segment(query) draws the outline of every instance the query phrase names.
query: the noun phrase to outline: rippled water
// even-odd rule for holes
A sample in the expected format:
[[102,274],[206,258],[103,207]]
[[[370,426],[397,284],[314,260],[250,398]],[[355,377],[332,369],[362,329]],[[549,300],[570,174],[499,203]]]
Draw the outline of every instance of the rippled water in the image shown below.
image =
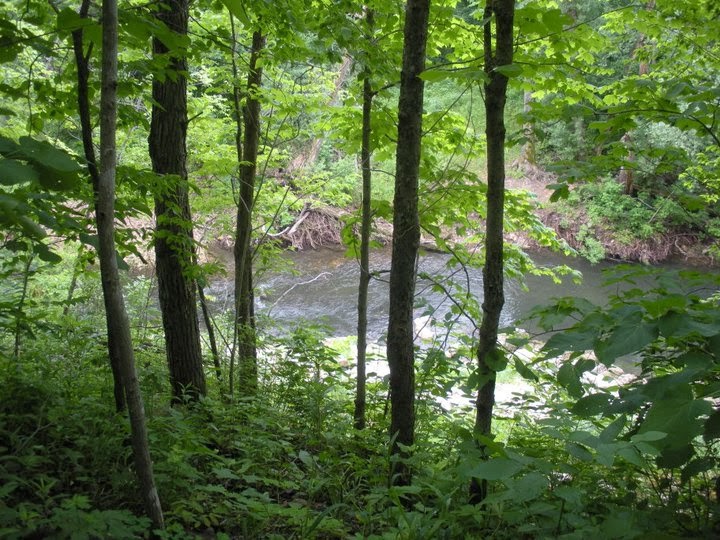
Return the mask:
[[[323,322],[329,325],[336,336],[355,335],[359,266],[357,261],[345,257],[341,250],[323,249],[291,253],[284,255],[293,264],[295,272],[269,272],[258,279],[257,309],[260,314],[268,314],[281,327],[293,327],[305,321]],[[558,255],[545,253],[533,255],[536,264],[544,266],[568,265],[582,272],[583,282],[576,285],[569,276],[564,277],[561,285],[556,284],[548,277],[528,276],[525,281],[526,291],[518,281],[507,281],[505,289],[506,300],[501,322],[502,326],[508,326],[526,315],[533,306],[547,303],[554,297],[571,295],[585,298],[595,303],[604,303],[608,291],[601,286],[604,281],[603,270],[612,267],[612,262],[592,265],[581,259],[571,259]],[[390,249],[374,251],[371,257],[371,268],[378,276],[371,281],[368,304],[370,340],[378,340],[386,332],[388,309],[388,284],[390,261]],[[430,281],[420,279],[417,286],[417,304],[437,309],[434,317],[441,318],[449,310],[451,303],[443,294],[430,290]],[[449,257],[443,254],[429,253],[421,258],[419,272],[446,276],[451,272],[446,266]],[[213,281],[210,291],[221,305],[232,306],[232,280]],[[471,293],[481,299],[482,293],[482,277],[480,269],[467,269]],[[423,316],[428,307],[417,307],[415,317]],[[465,320],[465,331],[471,331],[472,325]],[[458,279],[467,280],[464,274],[457,274]]]

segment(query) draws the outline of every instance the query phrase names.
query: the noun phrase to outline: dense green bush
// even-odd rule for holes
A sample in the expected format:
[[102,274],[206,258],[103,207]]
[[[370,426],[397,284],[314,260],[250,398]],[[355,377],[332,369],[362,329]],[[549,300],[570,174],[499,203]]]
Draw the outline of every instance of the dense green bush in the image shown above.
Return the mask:
[[[144,346],[137,353],[147,408],[152,456],[168,526],[160,537],[277,538],[636,538],[680,535],[710,537],[718,521],[713,479],[717,476],[717,414],[710,399],[717,393],[718,300],[687,292],[714,281],[684,273],[681,281],[661,277],[655,290],[645,293],[623,285],[608,307],[595,307],[580,299],[566,299],[537,313],[539,328],[549,330],[573,320],[570,329],[553,335],[540,355],[509,362],[536,388],[517,401],[512,416],[495,420],[497,438],[484,440],[490,459],[480,453],[472,432],[472,409],[439,407],[438,400],[466,377],[474,362],[469,349],[460,347],[452,357],[432,347],[420,351],[417,443],[411,462],[417,472],[411,486],[387,488],[386,379],[372,377],[369,387],[368,429],[359,434],[352,429],[353,370],[326,341],[322,329],[303,326],[285,337],[264,339],[260,370],[263,382],[257,398],[208,397],[193,407],[170,407],[162,347]],[[7,538],[50,537],[67,538],[136,537],[150,534],[136,492],[126,418],[114,412],[104,341],[92,328],[93,312],[77,307],[74,333],[55,325],[27,341],[18,360],[3,356],[0,367],[0,529]],[[601,387],[584,376],[601,364],[612,366],[631,353],[641,373],[630,381]],[[490,495],[481,507],[468,504],[467,485],[477,476],[490,481]],[[526,336],[508,339],[508,360],[515,346],[538,349]],[[145,302],[147,282],[132,286],[131,302]],[[146,344],[155,342],[152,324],[144,330]],[[635,274],[631,273],[620,280],[631,285]],[[214,381],[211,396],[222,394]]]

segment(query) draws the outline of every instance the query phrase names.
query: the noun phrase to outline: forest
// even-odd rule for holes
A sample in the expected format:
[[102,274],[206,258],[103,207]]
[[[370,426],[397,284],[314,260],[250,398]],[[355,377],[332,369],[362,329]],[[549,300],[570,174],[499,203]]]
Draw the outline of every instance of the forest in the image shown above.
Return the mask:
[[355,539],[720,538],[720,6],[713,0],[275,0],[0,0],[0,538]]

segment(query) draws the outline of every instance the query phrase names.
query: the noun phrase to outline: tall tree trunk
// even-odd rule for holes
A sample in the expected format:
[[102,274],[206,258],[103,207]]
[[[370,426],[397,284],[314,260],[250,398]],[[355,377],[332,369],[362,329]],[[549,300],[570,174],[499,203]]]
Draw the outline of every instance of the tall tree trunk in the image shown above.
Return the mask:
[[[203,368],[196,300],[195,283],[190,272],[194,259],[194,246],[187,180],[186,157],[187,105],[186,82],[187,63],[184,52],[171,51],[157,38],[153,38],[153,52],[156,57],[171,52],[170,69],[176,72],[174,76],[162,79],[156,76],[153,81],[153,102],[149,147],[154,172],[164,177],[159,181],[163,184],[155,196],[156,230],[155,242],[156,268],[173,402],[177,403],[185,399],[195,400],[206,393],[206,383]],[[188,0],[167,0],[165,9],[158,10],[156,17],[175,32],[186,36],[188,27]]]
[[[237,208],[236,235],[234,250],[235,268],[235,324],[237,329],[238,343],[237,352],[239,372],[238,377],[240,390],[247,394],[254,394],[258,383],[257,366],[256,333],[254,310],[254,295],[252,277],[252,250],[251,246],[252,228],[252,215],[254,203],[255,180],[260,133],[260,115],[261,109],[259,93],[262,82],[262,69],[259,65],[259,59],[265,44],[265,38],[259,29],[253,32],[247,86],[246,103],[242,111],[244,138],[241,153],[239,142],[241,137],[239,125],[237,137],[240,186],[239,200]],[[236,109],[236,117],[239,124],[240,111]],[[235,96],[239,92],[235,88]]]
[[[371,166],[371,135],[372,129],[371,118],[373,94],[371,84],[369,66],[365,66],[363,78],[363,103],[361,157],[362,181],[362,204],[360,254],[360,276],[358,292],[357,358],[357,370],[356,391],[354,413],[354,427],[359,430],[365,429],[366,393],[366,361],[368,316],[367,311],[370,276],[370,262],[371,202],[372,175]],[[373,11],[368,9],[366,16],[366,21],[370,34],[373,28]]]
[[406,11],[402,70],[398,112],[398,130],[394,202],[393,241],[390,282],[390,302],[387,344],[387,356],[390,372],[391,412],[390,436],[392,441],[391,452],[395,459],[391,467],[391,483],[401,485],[410,483],[412,474],[408,466],[400,459],[408,455],[402,448],[411,446],[414,442],[414,403],[415,399],[414,378],[413,316],[416,260],[419,244],[418,189],[421,148],[424,82],[419,76],[424,71],[430,0],[407,0]]
[[[618,181],[623,187],[623,193],[626,195],[631,195],[635,192],[634,183],[634,174],[636,157],[633,151],[633,136],[632,132],[627,132],[621,137],[620,141],[626,149],[627,155],[626,164],[621,167],[618,173]],[[644,56],[641,56],[638,67],[638,74],[640,77],[648,75],[650,70],[650,59]],[[647,39],[645,35],[641,35],[635,47],[633,55],[635,55],[645,47]],[[649,0],[645,5],[644,10],[651,11],[655,9],[655,0]]]
[[214,321],[210,313],[208,303],[204,293],[204,286],[200,281],[196,281],[198,296],[200,303],[204,322],[207,329],[210,348],[217,379],[219,383],[222,381],[222,371],[219,350],[217,345],[217,341],[215,333]]
[[[318,158],[324,142],[324,137],[317,137],[312,139],[306,149],[297,155],[288,166],[285,174],[291,177],[301,175],[303,171],[313,167]],[[353,60],[347,53],[343,58],[339,68],[334,87],[325,105],[330,108],[337,105],[339,100],[340,92],[345,85],[352,71],[353,64]]]
[[27,298],[29,283],[30,278],[32,274],[32,263],[34,259],[34,252],[30,251],[27,256],[23,270],[22,279],[22,288],[21,295],[15,310],[16,315],[15,319],[13,358],[15,361],[19,360],[21,337],[22,336],[24,323],[23,318],[23,313],[25,302]]
[[[537,157],[536,155],[537,139],[534,132],[532,121],[527,121],[523,126],[524,143],[519,158],[519,163],[523,169],[528,175],[533,173],[537,168]],[[531,112],[532,92],[526,90],[523,95],[523,113],[527,115]]]
[[[89,63],[92,45],[85,54],[83,39],[83,28],[81,27],[72,32],[72,40],[77,72],[77,87],[78,109],[80,120],[82,140],[84,153],[93,188],[94,199],[96,203],[99,183],[99,175],[93,141],[93,132],[91,120],[89,97]],[[119,352],[112,335],[108,331],[108,339],[110,362],[113,380],[115,407],[118,412],[124,410],[126,406],[124,389],[121,382]],[[83,0],[79,13],[80,18],[87,18],[91,0]]]
[[[503,281],[503,240],[505,173],[505,133],[504,112],[508,80],[496,67],[511,64],[513,52],[513,32],[514,0],[487,0],[484,17],[486,22],[484,30],[485,71],[489,81],[484,85],[485,99],[487,154],[487,212],[485,246],[485,264],[483,270],[483,317],[480,328],[477,356],[480,383],[476,406],[475,433],[486,438],[491,434],[493,410],[495,399],[496,366],[494,362],[499,354],[497,340],[500,315],[504,304]],[[471,486],[471,499],[475,502],[481,502],[487,495],[487,481],[475,479]],[[495,27],[495,49],[493,52],[492,26],[493,20]]]
[[116,150],[118,20],[117,0],[103,0],[103,34],[100,140],[101,171],[98,185],[96,207],[100,269],[108,330],[119,356],[119,365],[126,396],[131,428],[131,435],[135,466],[141,490],[141,496],[147,514],[156,529],[163,529],[163,515],[158,494],[155,485],[146,429],[144,407],[136,371],[129,324],[125,308],[118,270],[114,235]]

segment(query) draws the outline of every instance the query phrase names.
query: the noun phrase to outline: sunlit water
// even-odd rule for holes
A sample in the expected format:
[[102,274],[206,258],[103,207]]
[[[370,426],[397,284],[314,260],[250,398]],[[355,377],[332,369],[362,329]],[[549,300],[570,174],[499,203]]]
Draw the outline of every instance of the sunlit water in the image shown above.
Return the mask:
[[[298,326],[321,323],[327,325],[332,336],[355,336],[357,332],[357,300],[360,264],[337,249],[323,249],[283,254],[284,261],[292,270],[266,272],[257,279],[256,312],[272,321],[273,328],[269,331],[280,334],[287,333]],[[609,262],[593,265],[581,259],[573,259],[550,253],[533,254],[536,265],[547,267],[567,265],[582,273],[582,282],[576,283],[572,276],[564,276],[558,285],[549,277],[527,276],[522,284],[519,280],[506,280],[505,303],[500,325],[507,327],[518,325],[534,331],[534,322],[524,319],[533,307],[550,304],[555,297],[570,296],[582,298],[596,304],[604,304],[614,289],[603,285],[609,276],[605,271],[617,266]],[[368,310],[368,336],[372,349],[382,358],[388,321],[390,249],[375,250],[371,256],[371,270],[376,274],[369,287]],[[417,284],[415,319],[418,345],[426,346],[434,332],[444,332],[427,323],[430,318],[441,322],[453,303],[444,293],[432,290],[430,279],[420,279]],[[466,272],[447,267],[448,255],[428,252],[420,258],[418,274],[434,275],[433,279],[442,280],[451,275],[466,288],[469,284],[470,295],[482,302],[482,273],[480,268],[467,268]],[[497,410],[512,417],[520,393],[533,391],[526,382],[516,377],[504,382],[500,380],[496,387]],[[216,310],[231,310],[233,302],[233,280],[225,278],[213,281],[208,291]],[[472,407],[472,398],[455,387],[446,397],[436,399],[444,408]],[[460,317],[453,329],[454,335],[446,343],[451,347],[458,334],[473,334],[475,324],[467,318]],[[369,379],[381,379],[388,374],[387,361],[376,359],[368,363]],[[635,285],[642,288],[651,286],[651,278],[640,279]],[[232,258],[225,253],[219,255],[232,271]],[[634,362],[628,360],[621,368],[635,373]],[[600,384],[607,375],[591,373],[586,375],[597,378],[596,384]],[[667,270],[680,268],[664,265]],[[347,367],[351,376],[352,364]]]
[[[356,335],[357,329],[357,293],[359,277],[359,265],[356,260],[345,257],[341,250],[323,249],[289,253],[283,256],[292,263],[294,271],[268,272],[257,279],[257,310],[259,314],[269,315],[281,331],[309,322],[327,324],[334,336]],[[524,285],[517,280],[507,280],[505,290],[505,304],[501,320],[501,326],[510,326],[526,316],[533,307],[548,304],[554,297],[569,296],[581,297],[598,304],[604,304],[611,289],[602,286],[607,276],[602,272],[615,265],[607,262],[592,265],[581,259],[546,253],[533,255],[536,265],[543,266],[569,265],[583,274],[582,282],[578,284],[569,276],[563,276],[561,284],[555,284],[551,278],[542,276],[526,276]],[[376,250],[371,254],[371,270],[377,274],[370,284],[368,303],[368,334],[371,341],[381,340],[387,329],[389,287],[390,249]],[[452,304],[445,294],[431,290],[431,281],[420,279],[417,285],[415,318],[421,318],[432,310],[435,320],[442,320]],[[447,268],[448,255],[428,252],[421,257],[418,273],[434,275],[442,280],[454,271]],[[453,277],[464,286],[469,283],[470,294],[482,302],[482,273],[480,268],[467,268],[467,274],[457,271]],[[209,291],[221,309],[232,305],[232,279],[214,280]],[[472,332],[474,327],[470,321],[461,317],[457,324],[461,331]],[[525,328],[533,323],[524,321]]]

